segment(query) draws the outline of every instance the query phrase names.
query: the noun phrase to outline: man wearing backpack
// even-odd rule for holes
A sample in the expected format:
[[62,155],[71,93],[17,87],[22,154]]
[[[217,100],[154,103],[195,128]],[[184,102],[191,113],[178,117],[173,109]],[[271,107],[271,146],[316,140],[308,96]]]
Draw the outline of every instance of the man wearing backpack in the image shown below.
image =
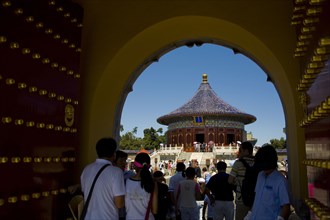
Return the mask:
[[[247,213],[251,210],[252,204],[244,204],[242,196],[242,191],[243,181],[245,178],[246,170],[246,166],[244,165],[248,165],[251,167],[254,165],[253,148],[252,144],[250,142],[246,141],[241,143],[241,145],[239,149],[239,159],[235,161],[235,162],[232,167],[232,169],[229,176],[228,181],[230,184],[234,184],[236,187],[236,195],[235,202],[236,206],[235,215],[235,220],[243,220]],[[249,191],[244,193],[249,194]],[[252,192],[253,194],[254,192],[254,188]],[[256,182],[256,177],[255,180]]]

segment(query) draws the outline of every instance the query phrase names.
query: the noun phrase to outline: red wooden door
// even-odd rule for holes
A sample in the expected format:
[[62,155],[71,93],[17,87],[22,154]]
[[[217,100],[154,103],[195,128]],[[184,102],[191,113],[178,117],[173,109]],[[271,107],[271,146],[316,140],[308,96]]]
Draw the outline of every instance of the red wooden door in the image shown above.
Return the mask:
[[78,121],[81,77],[79,71],[82,19],[83,12],[81,7],[69,1],[17,0],[13,1],[2,1],[0,8],[0,138],[0,171],[1,175],[0,208],[0,219],[66,219],[69,215],[67,203],[68,196],[67,187],[74,184],[75,155],[79,145],[79,125]]

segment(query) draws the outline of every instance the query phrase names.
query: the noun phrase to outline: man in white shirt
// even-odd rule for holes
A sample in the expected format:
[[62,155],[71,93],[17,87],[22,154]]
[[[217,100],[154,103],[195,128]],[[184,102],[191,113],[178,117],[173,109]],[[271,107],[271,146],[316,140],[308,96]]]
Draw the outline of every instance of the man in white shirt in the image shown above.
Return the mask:
[[110,166],[106,167],[100,175],[97,180],[94,187],[85,218],[86,219],[118,219],[118,208],[124,207],[125,199],[125,191],[124,178],[123,173],[121,169],[112,165],[115,158],[115,152],[117,148],[117,142],[112,138],[103,138],[98,141],[96,145],[96,149],[98,157],[96,161],[86,166],[82,173],[81,178],[81,187],[84,194],[85,203],[89,193],[92,183],[96,175],[100,168],[106,164],[110,164]]
[[275,219],[280,220],[288,219],[290,212],[290,205],[289,192],[287,180],[277,169],[277,163],[278,159],[276,150],[272,145],[266,144],[258,150],[255,160],[256,160],[256,163],[260,164],[262,171],[259,173],[255,189],[256,194],[255,197],[252,210],[243,220],[271,220]]
[[[185,172],[186,167],[185,167],[184,163],[180,162],[179,161],[176,165],[176,174],[171,177],[169,181],[169,191],[172,204],[174,207],[172,207],[173,209],[178,202],[177,207],[180,207],[180,200],[178,201],[176,201],[177,192],[178,190],[178,186],[180,182],[181,181],[186,179]],[[181,219],[181,217],[180,213],[176,213],[176,219],[179,220]]]

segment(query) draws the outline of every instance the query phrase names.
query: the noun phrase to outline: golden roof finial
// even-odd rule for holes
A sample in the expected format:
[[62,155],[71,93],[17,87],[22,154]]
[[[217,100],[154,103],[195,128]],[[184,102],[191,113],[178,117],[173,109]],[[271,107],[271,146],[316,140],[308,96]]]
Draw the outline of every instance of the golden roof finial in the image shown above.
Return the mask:
[[207,74],[203,74],[202,76],[203,80],[202,82],[204,83],[208,83]]

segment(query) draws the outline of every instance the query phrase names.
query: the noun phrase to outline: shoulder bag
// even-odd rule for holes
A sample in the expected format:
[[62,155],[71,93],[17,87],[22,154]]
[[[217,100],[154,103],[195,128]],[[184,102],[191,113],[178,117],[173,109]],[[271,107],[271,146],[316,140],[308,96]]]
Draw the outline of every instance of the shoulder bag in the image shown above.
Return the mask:
[[82,212],[80,216],[80,220],[84,220],[85,216],[87,212],[88,205],[91,198],[92,192],[95,185],[96,181],[101,173],[106,167],[110,165],[111,164],[107,164],[103,166],[102,166],[96,175],[93,182],[89,193],[86,201],[83,208]]

